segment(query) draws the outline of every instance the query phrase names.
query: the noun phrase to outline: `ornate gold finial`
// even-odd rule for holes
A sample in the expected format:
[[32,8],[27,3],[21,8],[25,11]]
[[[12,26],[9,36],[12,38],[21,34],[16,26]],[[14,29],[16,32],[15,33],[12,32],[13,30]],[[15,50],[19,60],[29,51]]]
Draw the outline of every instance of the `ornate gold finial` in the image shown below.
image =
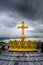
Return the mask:
[[10,41],[9,44],[9,51],[21,51],[19,52],[24,51],[37,51],[37,43],[32,41],[28,41],[24,40],[25,38],[24,31],[26,27],[27,30],[28,26],[25,25],[23,20],[21,26],[18,26],[19,29],[20,27],[22,31],[21,40],[22,41],[18,40],[20,41],[14,40],[16,41]]

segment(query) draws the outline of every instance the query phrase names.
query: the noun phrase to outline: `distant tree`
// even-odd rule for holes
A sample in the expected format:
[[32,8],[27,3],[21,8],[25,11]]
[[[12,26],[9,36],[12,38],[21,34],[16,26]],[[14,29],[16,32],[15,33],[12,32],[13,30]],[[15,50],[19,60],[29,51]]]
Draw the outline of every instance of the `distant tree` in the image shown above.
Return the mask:
[[6,45],[2,44],[1,50],[5,50],[5,46]]
[[5,50],[5,45],[3,44],[2,43],[1,50]]
[[1,49],[0,52],[1,54]]
[[42,43],[40,39],[37,43],[37,48],[40,49],[41,49],[41,45]]
[[42,41],[41,48],[41,52],[43,52],[43,43]]
[[5,50],[5,47],[6,43],[2,41],[0,42],[1,50]]

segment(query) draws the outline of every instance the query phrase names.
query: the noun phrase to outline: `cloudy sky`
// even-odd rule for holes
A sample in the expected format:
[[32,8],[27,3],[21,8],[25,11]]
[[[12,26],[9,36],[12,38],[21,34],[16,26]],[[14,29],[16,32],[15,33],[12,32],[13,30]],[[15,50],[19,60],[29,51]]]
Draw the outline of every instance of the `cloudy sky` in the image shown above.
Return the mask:
[[28,38],[41,38],[39,39],[43,38],[43,0],[0,0],[0,39],[14,38],[19,38],[21,34],[21,30],[19,29],[18,31],[17,26],[21,24],[22,21],[24,21],[26,26],[27,25],[30,27],[26,30],[25,31],[25,36]]

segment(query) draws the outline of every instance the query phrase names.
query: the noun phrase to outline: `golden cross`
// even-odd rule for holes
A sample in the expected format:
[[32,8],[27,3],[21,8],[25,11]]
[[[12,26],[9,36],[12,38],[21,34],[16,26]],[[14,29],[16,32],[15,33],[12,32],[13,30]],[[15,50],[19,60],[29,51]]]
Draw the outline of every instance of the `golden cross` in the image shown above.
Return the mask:
[[26,27],[23,20],[21,26],[18,26],[18,30],[20,27],[22,30],[22,36],[20,36],[24,38],[25,37],[24,34],[24,29],[29,27],[27,25]]

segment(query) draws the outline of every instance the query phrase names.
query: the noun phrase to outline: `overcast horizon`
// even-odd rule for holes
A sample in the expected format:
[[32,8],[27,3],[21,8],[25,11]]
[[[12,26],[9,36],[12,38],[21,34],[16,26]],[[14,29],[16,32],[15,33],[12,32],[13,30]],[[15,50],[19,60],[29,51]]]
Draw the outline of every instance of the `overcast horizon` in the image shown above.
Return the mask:
[[24,21],[25,25],[28,25],[30,27],[27,29],[25,29],[25,34],[26,38],[38,38],[36,39],[40,38],[40,40],[43,40],[43,0],[0,0],[0,40],[14,38],[19,38],[21,35],[21,29],[18,29],[17,26],[21,24],[22,21]]

